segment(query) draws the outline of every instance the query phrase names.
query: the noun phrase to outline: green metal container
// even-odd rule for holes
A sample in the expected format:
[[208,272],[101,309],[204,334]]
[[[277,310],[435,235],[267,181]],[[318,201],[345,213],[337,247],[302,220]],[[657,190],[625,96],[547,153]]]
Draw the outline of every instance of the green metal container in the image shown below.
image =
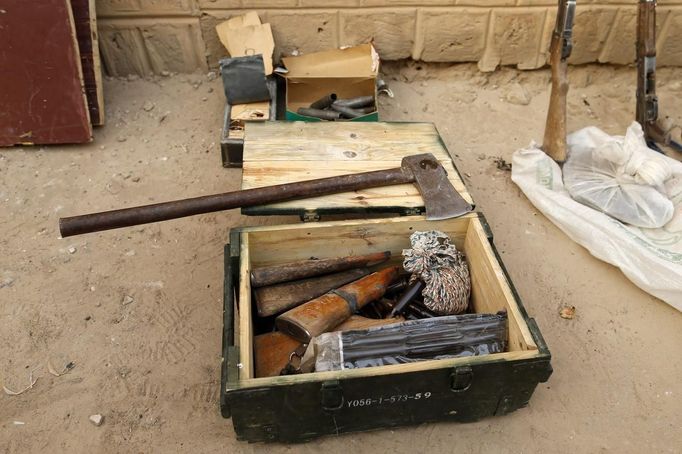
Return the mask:
[[[230,233],[230,244],[225,247],[225,266],[223,356],[220,402],[223,416],[232,419],[237,438],[253,442],[268,441],[299,442],[326,435],[373,430],[439,421],[468,422],[509,413],[527,405],[538,383],[545,382],[552,373],[550,353],[534,320],[528,316],[496,250],[488,224],[480,213],[472,213],[461,218],[442,221],[427,221],[421,216],[352,221],[322,222],[293,225],[233,229]],[[493,312],[501,308],[507,309],[509,318],[509,352],[491,355],[422,362],[403,365],[263,378],[253,378],[248,370],[251,366],[249,337],[255,328],[250,314],[252,307],[248,270],[263,263],[299,259],[314,250],[318,257],[327,244],[327,254],[342,254],[347,251],[393,250],[396,261],[400,259],[399,253],[413,230],[431,228],[445,231],[467,256],[472,275],[472,303],[477,312]],[[237,325],[242,346],[235,346],[235,329]],[[235,320],[235,307],[239,307],[239,320]]]

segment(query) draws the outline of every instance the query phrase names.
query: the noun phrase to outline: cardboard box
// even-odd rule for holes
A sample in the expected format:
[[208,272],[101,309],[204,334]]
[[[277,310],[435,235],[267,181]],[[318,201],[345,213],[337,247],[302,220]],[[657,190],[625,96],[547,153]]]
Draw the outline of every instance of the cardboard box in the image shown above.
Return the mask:
[[[316,118],[299,115],[296,111],[302,107],[308,107],[311,103],[328,94],[335,93],[339,99],[370,95],[374,96],[376,106],[376,80],[379,68],[379,56],[371,44],[364,45],[315,53],[294,57],[288,57],[281,59],[287,71],[281,74],[286,80],[286,112],[285,119],[289,121],[322,121]],[[348,121],[379,121],[378,112],[376,111]]]

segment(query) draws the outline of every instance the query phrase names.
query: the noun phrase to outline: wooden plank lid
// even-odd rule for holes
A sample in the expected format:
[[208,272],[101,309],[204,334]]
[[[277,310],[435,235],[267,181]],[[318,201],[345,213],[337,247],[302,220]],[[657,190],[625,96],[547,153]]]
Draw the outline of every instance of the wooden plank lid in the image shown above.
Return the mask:
[[[430,123],[340,122],[249,122],[245,129],[242,189],[246,189],[354,173],[400,167],[403,156],[422,153],[432,153],[441,163],[448,173],[448,177],[457,191],[469,202],[473,202],[434,125]],[[305,214],[382,213],[415,214],[424,209],[424,203],[416,187],[412,184],[369,189],[243,209],[243,214],[252,215]]]

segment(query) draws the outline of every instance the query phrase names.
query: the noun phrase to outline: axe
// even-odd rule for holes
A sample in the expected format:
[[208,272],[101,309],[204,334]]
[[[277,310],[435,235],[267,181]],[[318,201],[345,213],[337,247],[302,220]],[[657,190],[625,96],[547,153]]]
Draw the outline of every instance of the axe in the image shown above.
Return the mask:
[[244,190],[103,212],[63,218],[59,220],[60,234],[64,237],[167,220],[230,209],[248,207],[314,197],[378,187],[411,183],[416,185],[424,201],[427,219],[434,220],[453,218],[470,212],[473,208],[454,188],[448,179],[446,171],[432,154],[418,154],[404,157],[399,168],[344,175]]

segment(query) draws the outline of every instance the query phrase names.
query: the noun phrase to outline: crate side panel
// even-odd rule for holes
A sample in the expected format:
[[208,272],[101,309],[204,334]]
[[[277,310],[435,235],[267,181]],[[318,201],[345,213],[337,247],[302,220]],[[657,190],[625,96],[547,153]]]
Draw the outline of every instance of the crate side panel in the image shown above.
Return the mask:
[[505,275],[492,249],[482,225],[478,219],[473,221],[471,227],[467,233],[464,250],[468,261],[471,275],[472,291],[472,302],[476,312],[494,313],[501,310],[508,310],[509,324],[509,350],[521,350],[538,349],[530,332]]
[[261,266],[307,259],[312,256],[320,258],[329,258],[342,255],[357,255],[390,250],[394,258],[400,259],[402,249],[409,247],[409,236],[415,231],[437,229],[447,233],[458,248],[462,248],[471,217],[466,217],[441,221],[427,221],[422,217],[411,217],[340,223],[335,222],[307,224],[284,229],[255,231],[250,232],[250,256],[254,266]]
[[446,368],[408,373],[338,380],[338,394],[330,397],[338,399],[338,409],[323,408],[322,381],[233,391],[228,394],[228,400],[233,412],[234,427],[239,438],[251,441],[302,441],[323,435],[362,431],[440,421],[469,422],[498,414],[504,414],[526,405],[537,383],[532,376],[516,373],[513,368],[513,362],[500,361],[485,363],[472,367],[471,383],[462,392],[453,392],[451,388],[454,369]]

